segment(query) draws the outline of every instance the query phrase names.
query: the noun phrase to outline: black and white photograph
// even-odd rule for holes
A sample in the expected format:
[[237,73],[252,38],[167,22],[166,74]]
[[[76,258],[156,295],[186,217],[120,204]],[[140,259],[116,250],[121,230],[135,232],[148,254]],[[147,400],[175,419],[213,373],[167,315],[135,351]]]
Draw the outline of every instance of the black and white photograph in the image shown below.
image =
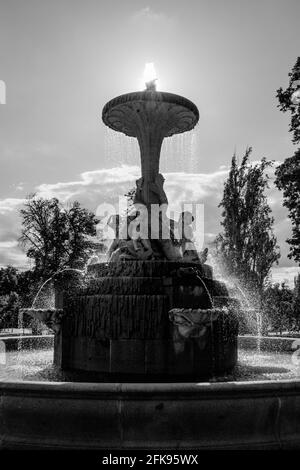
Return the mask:
[[88,468],[182,465],[204,467],[203,454],[223,453],[300,450],[300,0],[0,0],[0,454],[22,459],[45,463],[60,451],[80,462],[81,455],[92,456],[93,462]]

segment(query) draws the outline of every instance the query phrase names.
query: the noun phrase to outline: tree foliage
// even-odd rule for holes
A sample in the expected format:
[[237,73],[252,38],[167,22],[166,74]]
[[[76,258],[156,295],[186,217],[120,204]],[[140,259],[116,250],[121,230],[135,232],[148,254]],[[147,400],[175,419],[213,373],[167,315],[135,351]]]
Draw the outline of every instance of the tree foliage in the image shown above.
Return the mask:
[[293,314],[296,327],[297,330],[300,331],[300,272],[297,277],[294,280],[294,285],[295,285],[294,289],[293,308]]
[[294,332],[299,332],[300,328],[300,274],[294,279],[294,289],[292,289],[284,282],[271,285],[270,283],[266,288],[264,292],[263,305],[265,313],[265,316],[268,322],[268,328],[270,331],[282,334],[283,331]]
[[221,223],[224,231],[216,239],[217,254],[228,273],[236,277],[249,288],[262,289],[271,267],[280,257],[276,239],[273,233],[273,218],[266,198],[265,191],[268,186],[268,176],[265,171],[272,163],[263,158],[258,164],[251,165],[249,160],[252,149],[248,148],[239,166],[235,154],[233,157],[229,176],[224,186],[223,198],[220,204],[223,210],[222,215],[223,219]]
[[[37,279],[33,271],[20,271],[11,266],[8,266],[0,269],[0,328],[18,328],[18,321],[19,309],[26,307],[31,303],[37,288]],[[25,314],[24,319],[24,326],[29,326],[31,323],[31,318]]]
[[11,292],[16,291],[17,291],[18,287],[18,273],[17,269],[11,266],[7,266],[6,268],[0,268],[0,294],[1,296],[10,294]]
[[300,98],[299,102],[295,94],[299,95],[300,85],[300,57],[298,57],[292,71],[288,74],[290,78],[288,87],[284,91],[281,86],[277,91],[277,97],[279,102],[278,106],[280,110],[284,112],[289,111],[291,112],[291,118],[289,130],[293,135],[292,141],[295,143],[300,143]]
[[[28,271],[18,272],[16,268],[8,267],[0,269],[0,328],[9,327],[18,327],[18,320],[19,308],[28,307],[32,302],[40,285],[53,274],[66,267],[79,268],[83,267],[95,248],[99,248],[99,243],[95,242],[96,228],[97,221],[93,213],[81,207],[78,202],[74,202],[67,208],[63,207],[57,199],[44,199],[30,196],[21,211],[22,221],[22,232],[20,240],[26,248],[28,257],[34,259],[34,268]],[[31,324],[31,319],[26,317],[25,324]]]
[[289,215],[292,225],[292,236],[287,241],[290,246],[289,258],[294,258],[296,262],[300,263],[300,148],[295,153],[293,157],[287,158],[276,170],[276,184],[278,188],[283,191],[284,205],[289,211]]
[[[289,211],[289,217],[292,223],[292,237],[287,240],[290,246],[289,258],[294,258],[296,262],[300,263],[300,148],[298,148],[292,157],[286,159],[276,170],[276,184],[278,188],[283,191],[284,205]],[[292,141],[296,144],[300,142],[300,58],[299,56],[290,74],[289,85],[285,91],[281,88],[277,92],[277,96],[280,110],[284,112],[291,111],[291,118],[289,130],[293,135]]]
[[11,327],[16,327],[18,322],[19,301],[18,290],[18,273],[17,269],[9,265],[8,267],[0,269],[0,328]]
[[295,329],[297,325],[293,307],[294,305],[294,295],[292,291],[285,282],[275,284],[267,286],[264,292],[263,302],[264,316],[268,323],[268,329],[272,332],[280,333],[281,334],[285,331],[291,331]]
[[19,300],[17,292],[13,292],[8,295],[0,296],[0,328],[16,328],[18,325]]
[[33,259],[35,264],[35,273],[44,278],[65,267],[71,267],[78,268],[83,267],[87,260],[90,256],[94,247],[90,237],[96,235],[96,222],[95,215],[86,209],[82,208],[78,202],[73,202],[68,208],[64,208],[56,198],[48,199],[44,199],[31,196],[27,200],[21,212],[22,222],[22,232],[20,240],[27,249],[27,256]]

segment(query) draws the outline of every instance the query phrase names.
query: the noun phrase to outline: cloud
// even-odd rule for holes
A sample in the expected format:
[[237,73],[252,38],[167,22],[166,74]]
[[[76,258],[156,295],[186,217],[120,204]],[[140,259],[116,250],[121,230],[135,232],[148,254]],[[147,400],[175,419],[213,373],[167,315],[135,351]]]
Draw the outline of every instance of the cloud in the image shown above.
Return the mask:
[[19,245],[17,240],[9,240],[5,241],[0,241],[0,266],[4,266],[11,265],[19,267],[29,267],[29,261]]
[[90,209],[95,210],[98,205],[103,202],[108,202],[117,201],[119,195],[122,196],[135,184],[135,180],[140,177],[140,169],[136,166],[123,165],[118,167],[85,172],[80,175],[80,179],[70,182],[60,182],[52,184],[45,184],[39,185],[36,189],[37,195],[46,198],[56,197],[62,201],[67,202],[76,199],[87,205]]
[[[118,204],[119,196],[123,196],[128,190],[134,187],[136,179],[140,177],[140,166],[128,165],[107,169],[102,169],[84,172],[74,181],[59,182],[51,184],[42,184],[35,188],[35,192],[39,196],[47,198],[56,197],[66,204],[77,199],[84,206],[93,211],[102,203]],[[182,172],[164,173],[165,179],[165,190],[169,200],[170,209],[177,213],[181,210],[181,203],[204,203],[204,219],[205,243],[209,244],[221,230],[220,221],[220,214],[221,210],[218,205],[222,197],[224,182],[228,174],[228,167],[222,167],[217,171],[210,173],[188,173]],[[25,200],[20,198],[7,198],[0,201],[0,264],[10,263],[24,264],[25,260],[24,255],[16,242],[20,234],[20,218],[17,212]],[[282,207],[282,194],[276,189],[271,178],[268,198],[271,205],[275,221],[275,233],[281,248],[282,256],[279,267],[273,270],[278,279],[279,273],[289,276],[289,269],[295,266],[292,260],[286,259],[289,249],[285,241],[289,237],[291,232],[290,223],[287,217],[287,210]],[[287,269],[287,271],[276,271],[276,269]]]
[[0,200],[0,215],[6,214],[6,213],[15,211],[16,209],[24,203],[24,199],[16,198],[5,198],[7,199]]
[[[120,197],[124,196],[127,191],[135,186],[135,180],[140,177],[140,168],[136,166],[122,165],[124,166],[108,169],[104,169],[83,173],[78,181],[68,182],[60,182],[53,184],[46,184],[40,185],[37,189],[37,194],[43,197],[56,197],[66,203],[76,199],[80,201],[83,205],[94,211],[102,203],[109,203],[117,206]],[[170,173],[165,173],[165,190],[168,197],[170,210],[178,213],[182,208],[182,203],[201,203],[205,205],[205,231],[216,234],[220,229],[218,224],[219,214],[218,204],[222,196],[223,184],[229,171],[226,170],[220,170],[216,172],[208,174],[201,173],[195,174],[190,174],[182,172]]]
[[[119,167],[83,172],[78,179],[74,181],[59,182],[52,184],[41,184],[35,190],[37,196],[47,198],[56,197],[64,203],[68,203],[75,200],[80,201],[82,205],[94,211],[102,202],[118,205],[119,197],[124,195],[127,191],[135,186],[135,180],[140,177],[140,167],[125,165]],[[219,230],[215,223],[218,218],[216,215],[217,211],[216,207],[221,196],[223,185],[227,170],[209,174],[188,174],[181,172],[165,174],[165,189],[169,199],[170,209],[176,212],[180,211],[182,202],[195,203],[199,202],[205,204],[205,229],[210,235]],[[18,239],[21,229],[18,211],[25,199],[12,198],[0,200],[0,216],[2,213],[0,236],[0,265],[9,262],[20,261],[24,265],[24,258],[19,247],[13,244]],[[18,260],[16,254],[19,249],[20,255]],[[12,251],[12,260],[8,255]]]
[[147,6],[137,11],[132,15],[131,20],[136,23],[160,24],[161,23],[172,23],[174,19],[162,12],[154,11],[151,7]]
[[25,270],[30,268],[30,263],[24,252],[22,252],[21,248],[20,248],[16,246],[16,247],[10,249],[9,251],[0,249],[0,266],[7,266],[9,265],[14,266],[20,269],[25,269]]
[[17,242],[15,241],[3,241],[1,242],[0,240],[0,249],[7,248],[9,249],[14,248],[17,246]]
[[24,201],[24,199],[14,198],[7,198],[0,201],[0,265],[7,265],[9,264],[17,266],[22,266],[26,264],[27,260],[18,243],[18,239],[20,235],[21,225],[21,221],[18,212]]

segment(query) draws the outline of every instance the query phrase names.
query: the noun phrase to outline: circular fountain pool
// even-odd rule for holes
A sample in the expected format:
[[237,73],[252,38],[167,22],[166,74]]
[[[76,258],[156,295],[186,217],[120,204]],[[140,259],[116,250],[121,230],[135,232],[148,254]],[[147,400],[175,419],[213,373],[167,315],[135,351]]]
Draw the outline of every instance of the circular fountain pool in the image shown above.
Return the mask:
[[[126,449],[135,448],[168,449],[182,448],[187,449],[300,448],[300,365],[293,355],[294,340],[260,340],[260,351],[256,350],[257,342],[254,338],[240,338],[239,359],[237,367],[231,375],[200,383],[114,383],[92,381],[92,377],[73,372],[62,372],[53,366],[53,350],[50,337],[37,339],[29,338],[22,341],[22,350],[18,349],[18,341],[7,340],[6,364],[0,365],[0,439],[3,448],[39,448]],[[35,349],[35,341],[40,342]]]
[[[113,382],[107,377],[82,371],[63,371],[53,364],[53,336],[30,337],[19,340],[15,338],[5,338],[4,340],[8,345],[5,364],[0,365],[0,381],[12,381],[73,382]],[[239,358],[238,363],[233,372],[229,374],[210,379],[207,383],[241,381],[289,380],[300,379],[300,360],[292,350],[295,340],[291,339],[284,340],[275,338],[266,338],[264,344],[259,347],[256,337],[239,337]]]

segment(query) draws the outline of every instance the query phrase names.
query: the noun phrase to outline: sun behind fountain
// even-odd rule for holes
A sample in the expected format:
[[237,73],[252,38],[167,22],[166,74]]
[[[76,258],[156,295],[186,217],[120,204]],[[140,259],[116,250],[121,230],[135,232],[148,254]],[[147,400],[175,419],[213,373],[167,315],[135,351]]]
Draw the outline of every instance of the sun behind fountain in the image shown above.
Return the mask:
[[145,64],[144,77],[144,82],[147,90],[152,91],[156,91],[157,82],[158,80],[154,65],[154,63],[147,63]]

